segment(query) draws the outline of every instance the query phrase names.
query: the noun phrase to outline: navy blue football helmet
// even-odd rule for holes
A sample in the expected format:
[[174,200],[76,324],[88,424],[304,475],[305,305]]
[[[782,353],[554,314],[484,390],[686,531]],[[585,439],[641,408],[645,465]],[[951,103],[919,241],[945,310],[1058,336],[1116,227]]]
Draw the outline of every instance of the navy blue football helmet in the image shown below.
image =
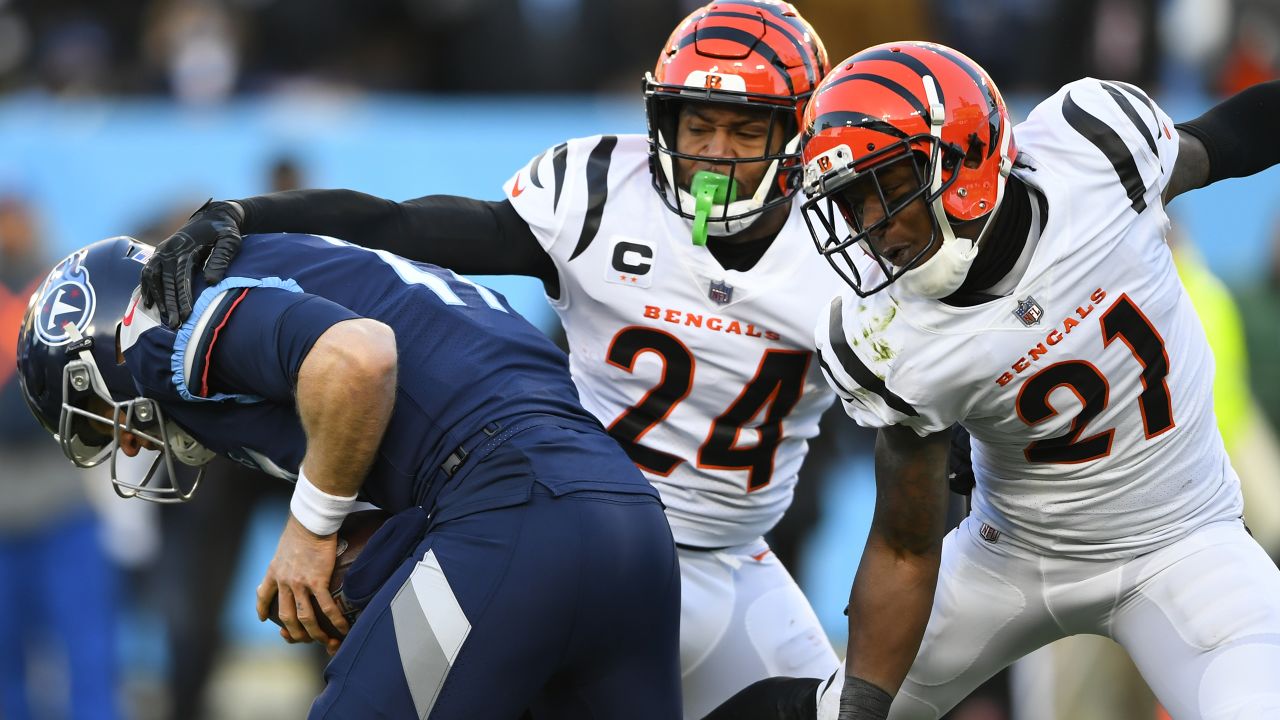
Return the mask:
[[[160,502],[184,502],[192,496],[212,455],[172,422],[167,422],[156,402],[140,396],[119,348],[119,331],[126,314],[132,315],[140,298],[137,289],[142,269],[153,248],[128,237],[115,237],[86,246],[59,262],[32,296],[20,327],[17,351],[18,373],[22,392],[33,415],[55,437],[66,456],[78,467],[94,467],[109,459],[113,485],[118,495]],[[140,481],[119,475],[117,463],[122,433],[130,433],[144,444],[161,450]],[[200,468],[191,480],[189,472],[179,475],[173,460]],[[157,471],[163,463],[167,472],[167,486],[159,480]]]

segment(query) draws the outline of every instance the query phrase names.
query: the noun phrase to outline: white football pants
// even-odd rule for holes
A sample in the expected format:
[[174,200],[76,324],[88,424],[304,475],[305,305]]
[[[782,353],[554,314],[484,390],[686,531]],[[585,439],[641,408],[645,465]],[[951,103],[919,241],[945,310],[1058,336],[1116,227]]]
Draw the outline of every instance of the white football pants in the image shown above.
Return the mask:
[[771,676],[826,677],[839,667],[839,661],[812,608],[791,576],[762,539],[720,551],[678,550],[682,580],[680,647],[684,719],[698,720],[746,686]]
[[[1128,652],[1159,700],[1176,720],[1249,720],[1280,717],[1280,572],[1238,521],[1212,523],[1159,550],[1132,559],[1100,561],[1041,556],[1002,537],[991,543],[979,536],[981,521],[971,516],[945,539],[938,588],[920,652],[892,706],[890,720],[936,720],[993,674],[1035,649],[1068,635],[1095,634],[1112,638]],[[835,720],[840,689],[838,680],[820,696],[819,719]]]

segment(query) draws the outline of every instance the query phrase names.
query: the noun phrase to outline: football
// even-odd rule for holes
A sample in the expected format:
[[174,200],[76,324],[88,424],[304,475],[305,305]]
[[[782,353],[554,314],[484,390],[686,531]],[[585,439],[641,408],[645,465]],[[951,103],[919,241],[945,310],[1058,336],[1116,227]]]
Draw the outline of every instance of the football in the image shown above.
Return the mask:
[[[360,612],[359,608],[352,607],[347,601],[343,589],[343,579],[372,536],[391,515],[379,508],[349,513],[337,533],[337,543],[335,565],[329,584],[330,591],[349,623],[353,625]],[[317,607],[319,625],[329,636],[339,638],[343,636]],[[278,596],[271,601],[268,617],[273,623],[284,627],[278,615]]]

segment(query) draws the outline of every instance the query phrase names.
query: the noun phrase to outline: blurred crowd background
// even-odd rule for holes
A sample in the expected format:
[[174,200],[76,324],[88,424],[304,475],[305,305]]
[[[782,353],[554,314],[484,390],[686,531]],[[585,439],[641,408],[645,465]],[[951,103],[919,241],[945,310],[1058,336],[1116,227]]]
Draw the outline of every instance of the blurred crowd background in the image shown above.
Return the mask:
[[[638,70],[653,64],[655,50],[678,20],[701,3],[689,0],[652,0],[642,3],[601,0],[6,0],[0,3],[0,87],[9,92],[33,91],[66,97],[168,97],[182,103],[215,104],[236,96],[318,88],[363,93],[390,92],[437,93],[621,92],[633,90]],[[822,34],[834,60],[886,39],[928,37],[960,48],[984,65],[1011,92],[1047,90],[1084,75],[1098,72],[1147,85],[1169,81],[1180,87],[1227,90],[1268,77],[1276,64],[1278,7],[1268,0],[971,0],[812,0],[795,4]],[[1165,71],[1193,76],[1177,81]]]
[[[294,187],[349,187],[401,200],[435,192],[498,199],[501,183],[540,150],[575,135],[645,131],[639,84],[676,22],[702,2],[666,0],[0,0],[0,326],[11,338],[0,344],[0,720],[39,718],[300,718],[319,685],[324,656],[313,648],[288,646],[254,617],[253,596],[287,510],[288,486],[224,467],[188,507],[158,508],[114,498],[104,477],[75,472],[26,412],[13,376],[15,331],[33,284],[58,257],[89,241],[121,233],[161,241],[207,197],[235,197]],[[1132,82],[1149,90],[1175,119],[1190,119],[1224,95],[1280,75],[1280,1],[1254,0],[797,0],[795,4],[821,34],[834,61],[872,44],[897,39],[936,39],[967,53],[991,71],[1018,118],[1064,82],[1088,75]],[[1277,170],[1192,194],[1173,204],[1179,265],[1214,341],[1218,362],[1217,408],[1228,446],[1245,480],[1250,524],[1273,557],[1280,549],[1280,457],[1273,436],[1280,412],[1280,174]],[[796,505],[770,539],[808,593],[839,649],[845,643],[842,610],[874,502],[869,436],[831,412],[801,477]],[[956,719],[1157,718],[1144,686],[1118,663],[1043,653],[954,712]],[[557,325],[534,280],[504,278],[491,281],[551,335]],[[1100,707],[1057,707],[1053,698],[1082,692]]]

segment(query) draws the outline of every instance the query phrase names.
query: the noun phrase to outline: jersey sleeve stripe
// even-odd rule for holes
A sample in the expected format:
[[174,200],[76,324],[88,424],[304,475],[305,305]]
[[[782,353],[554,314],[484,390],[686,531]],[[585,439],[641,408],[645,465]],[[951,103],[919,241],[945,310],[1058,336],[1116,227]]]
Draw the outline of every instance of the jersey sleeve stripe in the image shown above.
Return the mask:
[[246,287],[228,305],[219,322],[210,335],[207,345],[203,350],[203,367],[201,371],[200,389],[198,394],[203,397],[209,397],[210,391],[208,379],[213,349],[221,332],[228,322],[231,315],[249,291]]
[[244,295],[232,292],[238,289],[260,287],[273,288],[294,292],[303,292],[295,280],[275,277],[260,278],[228,277],[215,286],[204,289],[196,301],[191,314],[177,332],[170,357],[171,383],[182,398],[190,402],[231,400],[242,403],[260,402],[262,398],[253,395],[217,393],[205,396],[193,392],[189,384],[205,378],[203,362],[207,360],[214,338],[213,328],[221,329],[222,322]]
[[826,362],[822,356],[819,356],[819,364],[829,383],[837,392],[843,398],[852,398],[854,395],[853,391],[845,386]]
[[543,188],[539,175],[539,170],[541,163],[547,152],[545,149],[541,153],[534,158],[530,164],[530,181],[532,185],[538,188]]
[[1150,130],[1144,126],[1143,120],[1133,106],[1118,89],[1107,83],[1102,83],[1103,87],[1133,124],[1138,133],[1146,142],[1152,154],[1157,157],[1159,156],[1155,138]]
[[[213,298],[194,326],[187,342],[183,345],[183,376],[186,380],[186,385],[192,394],[202,399],[208,399],[207,384],[203,382],[206,377],[205,364],[211,355],[209,351],[217,331],[221,329],[223,321],[239,297],[235,292],[229,290]],[[175,350],[181,341],[175,344]]]
[[1063,102],[1062,109],[1063,115],[1069,125],[1078,133],[1097,147],[1104,155],[1114,168],[1135,212],[1142,213],[1147,206],[1144,196],[1145,186],[1133,154],[1118,133],[1103,121],[1085,111],[1074,101],[1069,91]]
[[843,298],[838,296],[832,301],[829,326],[830,346],[842,368],[859,386],[876,394],[891,408],[905,415],[919,417],[915,408],[887,388],[883,380],[876,376],[857,356],[848,345],[844,331],[842,314]]
[[1159,134],[1159,113],[1154,103],[1146,93],[1139,88],[1128,83],[1117,81],[1109,81],[1109,84],[1113,85],[1126,92],[1144,104],[1150,111],[1153,117],[1157,127],[1154,133]]
[[611,162],[612,152],[617,143],[617,136],[607,135],[601,137],[600,141],[591,152],[586,166],[586,178],[588,193],[588,200],[582,229],[576,246],[569,258],[570,262],[587,249],[598,233],[607,196],[608,186],[608,172]]
[[562,143],[553,148],[553,155],[552,159],[553,163],[554,181],[553,213],[558,209],[558,205],[564,185],[564,180],[567,168],[567,161],[568,143]]

